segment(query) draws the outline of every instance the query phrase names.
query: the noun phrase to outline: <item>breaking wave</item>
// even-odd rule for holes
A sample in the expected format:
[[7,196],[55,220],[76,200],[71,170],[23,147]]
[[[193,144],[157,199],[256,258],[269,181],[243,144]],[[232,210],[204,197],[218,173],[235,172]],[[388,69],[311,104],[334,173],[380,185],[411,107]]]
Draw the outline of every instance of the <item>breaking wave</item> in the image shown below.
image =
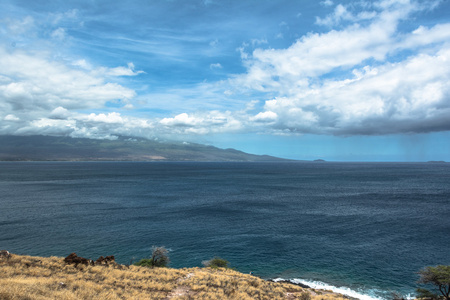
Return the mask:
[[349,297],[364,300],[383,300],[387,298],[380,295],[387,295],[387,292],[385,291],[375,289],[359,290],[354,290],[348,287],[340,286],[342,287],[337,287],[323,282],[317,281],[313,281],[301,279],[291,279],[287,280],[282,278],[277,278],[272,280],[276,282],[281,281],[286,281],[303,286],[307,286],[314,289],[322,290],[326,290],[341,294]]

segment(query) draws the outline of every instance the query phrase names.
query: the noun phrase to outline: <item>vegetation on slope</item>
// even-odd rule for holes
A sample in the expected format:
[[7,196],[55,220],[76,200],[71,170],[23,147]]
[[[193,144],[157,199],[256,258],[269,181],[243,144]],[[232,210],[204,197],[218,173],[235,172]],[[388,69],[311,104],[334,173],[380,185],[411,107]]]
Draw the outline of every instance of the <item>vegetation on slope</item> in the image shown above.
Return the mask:
[[57,257],[46,258],[16,255],[12,255],[8,258],[0,258],[0,299],[6,300],[19,299],[39,300],[44,299],[190,299],[298,299],[307,300],[346,299],[341,295],[320,291],[308,290],[292,284],[269,282],[251,275],[243,274],[233,270],[221,268],[189,268],[181,269],[140,267],[132,265],[128,266],[113,263],[102,265],[66,264],[63,258]]
[[437,266],[429,266],[423,269],[418,273],[420,277],[419,283],[431,286],[431,289],[419,288],[417,291],[420,298],[435,299],[439,299],[450,300],[450,265],[439,265]]

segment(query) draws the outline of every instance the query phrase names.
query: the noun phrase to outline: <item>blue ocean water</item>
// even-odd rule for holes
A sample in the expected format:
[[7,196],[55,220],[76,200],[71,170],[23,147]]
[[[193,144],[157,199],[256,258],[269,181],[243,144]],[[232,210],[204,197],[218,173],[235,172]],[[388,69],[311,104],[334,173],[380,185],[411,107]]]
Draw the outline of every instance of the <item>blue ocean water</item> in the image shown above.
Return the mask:
[[225,257],[238,271],[254,273],[264,278],[284,278],[320,287],[326,285],[359,297],[388,297],[390,292],[415,293],[418,270],[429,265],[450,264],[449,236],[450,232],[450,164],[414,163],[310,163],[294,162],[272,163],[190,163],[86,162],[1,162],[0,167],[0,248],[19,254],[46,256],[65,256],[72,252],[94,259],[101,255],[114,255],[121,264],[149,256],[152,245],[169,247],[172,267],[201,266],[201,262],[216,256]]

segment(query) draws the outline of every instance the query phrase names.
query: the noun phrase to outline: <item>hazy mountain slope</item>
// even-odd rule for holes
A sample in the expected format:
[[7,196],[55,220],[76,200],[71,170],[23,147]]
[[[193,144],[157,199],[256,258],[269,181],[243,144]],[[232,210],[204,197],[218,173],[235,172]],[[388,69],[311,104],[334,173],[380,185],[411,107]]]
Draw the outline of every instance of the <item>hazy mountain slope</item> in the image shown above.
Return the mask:
[[248,154],[234,149],[220,149],[215,147],[189,143],[162,142],[137,138],[121,137],[116,140],[101,140],[80,138],[42,136],[0,136],[0,160],[5,161],[17,161],[21,160],[34,161],[103,161],[107,160],[130,161],[277,161],[282,159],[274,157]]

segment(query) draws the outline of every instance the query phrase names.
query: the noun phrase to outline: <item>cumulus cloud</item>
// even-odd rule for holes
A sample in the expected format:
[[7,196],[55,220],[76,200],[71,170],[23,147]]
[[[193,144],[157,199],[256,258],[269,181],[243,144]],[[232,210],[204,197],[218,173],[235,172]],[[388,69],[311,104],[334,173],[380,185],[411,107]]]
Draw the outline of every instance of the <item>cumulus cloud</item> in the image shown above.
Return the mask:
[[111,123],[109,124],[123,124],[125,120],[121,117],[120,113],[114,112],[106,114],[101,113],[97,114],[92,113],[82,119],[88,122]]
[[0,45],[0,100],[0,120],[4,120],[0,127],[0,134],[42,134],[84,136],[106,138],[112,136],[111,132],[122,132],[130,134],[133,127],[138,130],[148,128],[145,120],[130,120],[128,126],[122,126],[126,122],[118,112],[93,114],[85,114],[77,112],[79,110],[104,109],[106,103],[118,101],[125,103],[136,96],[137,92],[111,80],[118,76],[135,76],[142,71],[134,71],[134,65],[130,62],[127,67],[93,69],[85,60],[81,60],[76,63],[69,63],[53,60],[44,54],[35,53],[31,54],[19,49],[7,50]]
[[70,116],[70,112],[66,109],[60,106],[56,108],[50,113],[50,118],[53,119],[66,119]]
[[161,124],[168,126],[192,126],[200,121],[202,121],[195,118],[191,117],[186,113],[182,113],[172,118],[165,118],[160,121]]
[[130,99],[134,97],[136,93],[132,90],[113,82],[106,82],[104,78],[80,70],[72,69],[60,62],[50,61],[43,57],[32,56],[20,51],[8,52],[0,47],[0,56],[3,58],[0,61],[0,70],[7,76],[12,79],[12,82],[0,82],[0,95],[5,102],[9,104],[12,111],[20,110],[21,111],[27,110],[32,111],[44,109],[47,110],[62,106],[66,108],[93,108],[100,107],[107,101],[118,99]]
[[368,68],[360,70],[355,70],[353,79],[338,81],[326,80],[320,88],[309,94],[274,99],[266,102],[265,107],[281,116],[279,126],[296,129],[305,132],[341,134],[384,134],[404,132],[414,132],[440,130],[450,130],[450,122],[446,121],[445,117],[450,111],[450,89],[446,83],[450,76],[449,66],[450,52],[446,50],[434,56],[428,55],[421,55],[400,63],[380,65],[376,70]]
[[[203,83],[185,90],[171,89],[165,93],[151,95],[157,109],[175,111],[170,116],[155,118],[150,113],[132,117],[131,110],[136,107],[129,101],[136,97],[136,91],[123,85],[126,76],[136,76],[144,72],[136,70],[133,63],[116,67],[97,66],[88,60],[77,58],[70,62],[59,61],[46,54],[28,53],[19,49],[11,50],[0,46],[0,134],[58,134],[82,137],[115,139],[117,135],[153,136],[196,135],[242,131],[278,134],[298,134],[307,133],[341,135],[372,135],[450,130],[450,27],[449,23],[419,26],[408,31],[398,29],[402,21],[437,5],[440,1],[427,1],[427,7],[422,2],[405,0],[360,1],[345,5],[328,0],[320,2],[325,6],[330,6],[330,15],[316,17],[316,24],[336,28],[317,33],[311,32],[299,38],[287,48],[267,48],[268,41],[254,39],[238,48],[246,71],[219,82]],[[9,30],[19,33],[34,25],[34,18],[29,17],[10,23]],[[60,25],[61,19],[55,15],[55,27],[51,35],[57,39],[66,38],[67,32]],[[105,105],[112,102],[121,104],[120,113]],[[221,69],[222,64],[210,64],[210,69]],[[188,106],[203,108],[200,111]],[[217,39],[210,46],[217,46]],[[73,19],[78,16],[74,10]]]
[[[355,15],[342,5],[338,5],[332,14],[321,21],[332,25],[343,20],[352,22],[341,30],[333,30],[320,34],[311,33],[302,37],[287,49],[257,49],[249,56],[243,57],[248,67],[248,72],[233,79],[233,84],[248,90],[277,94],[278,96],[265,102],[264,110],[249,119],[254,122],[267,122],[272,129],[285,132],[350,135],[351,134],[383,134],[413,132],[425,132],[450,129],[450,120],[444,117],[450,113],[450,89],[447,83],[450,79],[450,61],[449,24],[439,24],[430,28],[422,26],[408,33],[399,33],[397,29],[399,23],[412,13],[425,8],[414,1],[378,1],[368,7],[369,11],[362,11]],[[402,60],[398,60],[397,56],[402,58],[402,51],[408,51],[408,56]],[[338,78],[330,75],[337,71],[341,74]],[[371,20],[366,24],[356,23],[363,20]]]
[[274,122],[278,117],[279,116],[275,113],[271,111],[264,111],[266,112],[261,112],[254,116],[250,118],[251,121],[260,122]]
[[159,127],[159,132],[183,134],[200,134],[217,133],[238,131],[243,129],[243,124],[242,120],[243,116],[235,113],[229,112],[209,111],[211,112],[199,113],[189,115],[186,113],[179,114],[172,118],[165,118],[160,121],[158,125],[164,127]]

